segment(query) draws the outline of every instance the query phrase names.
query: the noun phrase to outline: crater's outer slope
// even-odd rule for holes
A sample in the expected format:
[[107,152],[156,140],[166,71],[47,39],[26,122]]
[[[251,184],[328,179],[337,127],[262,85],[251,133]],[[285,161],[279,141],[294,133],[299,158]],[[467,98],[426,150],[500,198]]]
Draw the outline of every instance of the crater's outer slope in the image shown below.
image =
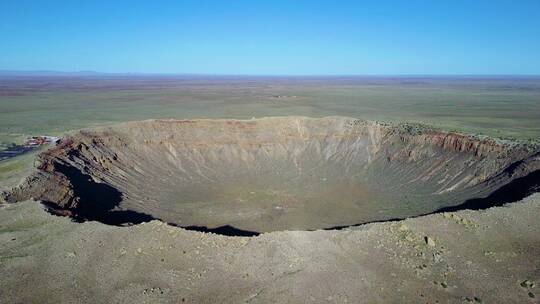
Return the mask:
[[441,132],[409,125],[391,125],[340,117],[319,118],[284,117],[249,120],[155,120],[120,124],[112,127],[85,130],[63,139],[59,145],[40,155],[39,171],[27,179],[20,187],[5,195],[6,201],[16,201],[31,197],[44,201],[60,212],[84,219],[95,219],[118,224],[118,219],[146,221],[152,217],[183,226],[204,226],[212,228],[227,225],[246,230],[262,231],[327,228],[424,214],[486,196],[514,180],[536,174],[540,167],[538,147],[458,134]]

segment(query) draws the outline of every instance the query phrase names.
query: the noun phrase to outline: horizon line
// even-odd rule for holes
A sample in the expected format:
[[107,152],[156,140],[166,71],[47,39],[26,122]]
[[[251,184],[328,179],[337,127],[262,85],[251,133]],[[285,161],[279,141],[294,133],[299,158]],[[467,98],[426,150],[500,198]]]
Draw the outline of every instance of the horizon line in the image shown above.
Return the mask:
[[491,74],[475,73],[443,74],[399,73],[395,74],[391,73],[381,73],[335,74],[272,74],[232,73],[201,73],[179,72],[105,72],[89,70],[74,70],[70,71],[62,70],[14,70],[0,69],[0,76],[97,76],[101,75],[108,76],[189,76],[230,77],[540,77],[540,73],[533,73],[517,74],[507,73]]

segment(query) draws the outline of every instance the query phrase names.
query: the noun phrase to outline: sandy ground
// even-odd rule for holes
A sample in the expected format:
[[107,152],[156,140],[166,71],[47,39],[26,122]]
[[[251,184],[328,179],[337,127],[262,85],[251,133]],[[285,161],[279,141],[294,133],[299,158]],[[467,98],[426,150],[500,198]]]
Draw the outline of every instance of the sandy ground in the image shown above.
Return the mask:
[[32,201],[3,206],[0,210],[0,303],[285,303],[538,303],[540,298],[540,221],[540,194],[535,194],[520,202],[483,211],[466,211],[438,214],[400,221],[365,225],[350,230],[302,232],[273,232],[250,238],[223,236],[184,230],[155,221],[130,227],[114,227],[94,222],[74,223],[68,218],[49,215],[40,205]]

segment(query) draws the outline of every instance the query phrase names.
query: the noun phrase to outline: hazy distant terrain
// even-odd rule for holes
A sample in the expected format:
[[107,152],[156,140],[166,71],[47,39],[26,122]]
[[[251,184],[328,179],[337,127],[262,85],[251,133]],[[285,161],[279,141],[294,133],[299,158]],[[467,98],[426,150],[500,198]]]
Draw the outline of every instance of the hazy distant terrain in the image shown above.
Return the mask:
[[26,135],[60,134],[66,131],[105,123],[153,118],[246,118],[268,116],[299,115],[316,117],[332,115],[340,115],[375,120],[420,122],[434,125],[444,129],[454,129],[500,137],[512,137],[522,139],[540,138],[540,78],[462,77],[451,78],[443,77],[308,77],[142,76],[110,75],[78,76],[31,76],[9,75],[0,76],[0,142],[6,143],[22,140]]

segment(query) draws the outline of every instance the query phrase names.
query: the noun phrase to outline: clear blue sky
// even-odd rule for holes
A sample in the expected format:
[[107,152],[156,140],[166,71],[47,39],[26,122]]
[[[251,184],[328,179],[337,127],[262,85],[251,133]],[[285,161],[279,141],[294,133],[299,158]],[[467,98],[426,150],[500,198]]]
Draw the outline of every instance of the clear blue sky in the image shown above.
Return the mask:
[[234,0],[210,1],[201,0],[155,1],[53,1],[0,0],[0,70],[39,70],[165,73],[267,74],[540,74],[540,0],[487,1],[463,0],[400,1]]

